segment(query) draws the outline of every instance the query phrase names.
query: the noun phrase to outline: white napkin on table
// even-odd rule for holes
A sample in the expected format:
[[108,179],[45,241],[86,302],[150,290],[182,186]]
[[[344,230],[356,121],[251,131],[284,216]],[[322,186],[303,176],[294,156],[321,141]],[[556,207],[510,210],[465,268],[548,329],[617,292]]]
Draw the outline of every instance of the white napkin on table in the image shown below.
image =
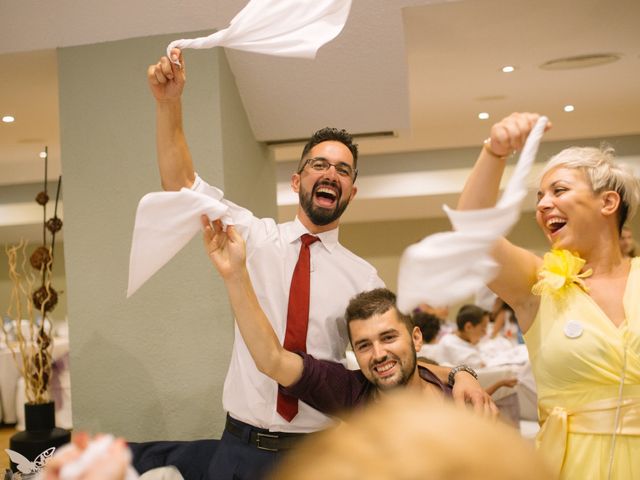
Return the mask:
[[497,264],[491,257],[490,252],[495,241],[507,234],[519,219],[522,202],[527,194],[526,179],[535,160],[535,156],[548,119],[541,116],[528,137],[512,176],[502,196],[494,208],[458,211],[443,207],[453,225],[453,231],[434,234],[407,248],[401,257],[398,281],[398,308],[404,312],[410,312],[421,303],[426,303],[439,306],[452,304],[472,295],[494,278],[497,273]]
[[175,192],[156,192],[145,195],[140,201],[137,209],[130,255],[129,276],[127,299],[131,295],[191,240],[201,229],[200,215],[205,214],[212,220],[221,219],[224,225],[232,225],[233,221],[227,213],[229,208],[221,202],[207,195],[185,188]]
[[250,0],[248,4],[232,19],[228,28],[219,31],[209,36],[192,39],[182,39],[171,42],[167,48],[169,59],[171,48],[208,48],[219,46],[265,54],[290,57],[315,58],[316,52],[321,46],[335,38],[343,28],[350,10],[351,0]]

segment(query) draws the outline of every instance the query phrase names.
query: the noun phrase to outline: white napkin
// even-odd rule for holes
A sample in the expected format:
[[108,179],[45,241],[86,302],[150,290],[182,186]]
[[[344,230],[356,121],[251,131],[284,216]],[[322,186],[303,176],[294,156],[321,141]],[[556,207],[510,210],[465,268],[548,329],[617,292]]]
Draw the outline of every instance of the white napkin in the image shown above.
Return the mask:
[[131,295],[191,240],[201,229],[200,215],[206,214],[210,220],[221,219],[224,225],[232,225],[233,221],[228,214],[228,206],[207,195],[184,188],[177,192],[156,192],[145,195],[140,201],[137,209],[130,255],[129,276],[127,299]]
[[[274,55],[313,58],[320,47],[337,36],[344,26],[350,10],[351,0],[250,0],[243,10],[236,15],[227,29],[217,32],[210,36],[191,40],[182,39],[173,42],[166,48],[169,56],[171,48],[206,48],[220,46]],[[221,219],[225,225],[234,224],[224,204],[208,196],[184,188],[179,192],[159,192],[146,195],[140,202],[137,210],[130,256],[127,298],[174,256],[200,229],[200,214],[207,214],[211,220]]]
[[520,215],[521,204],[527,193],[526,178],[531,169],[548,119],[541,116],[529,135],[512,176],[502,196],[494,208],[475,210],[455,211],[443,205],[455,231],[434,234],[407,248],[403,254],[400,262],[398,282],[398,308],[404,312],[410,312],[421,303],[426,303],[439,306],[452,304],[472,295],[494,278],[497,272],[497,264],[491,257],[490,252],[495,241],[507,234],[517,221]]
[[171,42],[167,48],[167,54],[170,59],[170,49],[175,48],[208,48],[219,46],[265,54],[291,57],[314,58],[318,49],[338,35],[343,28],[350,10],[351,0],[250,0],[248,4],[232,19],[228,28],[219,31],[207,37],[192,39],[182,39]]

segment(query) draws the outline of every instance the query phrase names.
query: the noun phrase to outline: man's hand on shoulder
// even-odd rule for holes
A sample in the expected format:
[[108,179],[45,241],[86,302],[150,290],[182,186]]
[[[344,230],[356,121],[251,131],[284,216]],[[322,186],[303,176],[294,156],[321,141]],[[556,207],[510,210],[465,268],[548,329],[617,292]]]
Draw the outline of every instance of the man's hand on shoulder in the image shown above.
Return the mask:
[[477,379],[469,373],[465,371],[459,371],[455,376],[455,382],[453,386],[453,397],[455,404],[463,406],[470,404],[473,408],[475,413],[487,418],[497,419],[499,415],[499,411],[491,397],[480,385]]

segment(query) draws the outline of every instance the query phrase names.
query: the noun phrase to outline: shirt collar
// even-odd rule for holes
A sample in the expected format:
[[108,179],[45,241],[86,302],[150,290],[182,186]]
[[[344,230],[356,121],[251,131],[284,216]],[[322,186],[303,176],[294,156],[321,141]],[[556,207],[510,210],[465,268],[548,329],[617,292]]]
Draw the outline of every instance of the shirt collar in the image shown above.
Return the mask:
[[296,241],[304,234],[310,234],[316,236],[320,239],[322,245],[330,252],[337,246],[338,242],[339,227],[325,232],[315,234],[308,231],[308,230],[302,223],[297,216],[291,224],[286,235],[286,240],[288,243],[292,243]]

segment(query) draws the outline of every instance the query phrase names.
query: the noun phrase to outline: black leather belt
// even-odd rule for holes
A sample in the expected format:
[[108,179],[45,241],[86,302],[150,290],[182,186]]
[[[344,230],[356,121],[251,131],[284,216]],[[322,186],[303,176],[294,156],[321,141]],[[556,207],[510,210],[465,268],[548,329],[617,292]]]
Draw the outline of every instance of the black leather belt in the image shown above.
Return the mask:
[[234,419],[227,415],[225,429],[229,433],[246,443],[253,445],[259,449],[274,452],[291,449],[295,445],[308,434],[304,433],[271,432],[265,429],[261,429]]

